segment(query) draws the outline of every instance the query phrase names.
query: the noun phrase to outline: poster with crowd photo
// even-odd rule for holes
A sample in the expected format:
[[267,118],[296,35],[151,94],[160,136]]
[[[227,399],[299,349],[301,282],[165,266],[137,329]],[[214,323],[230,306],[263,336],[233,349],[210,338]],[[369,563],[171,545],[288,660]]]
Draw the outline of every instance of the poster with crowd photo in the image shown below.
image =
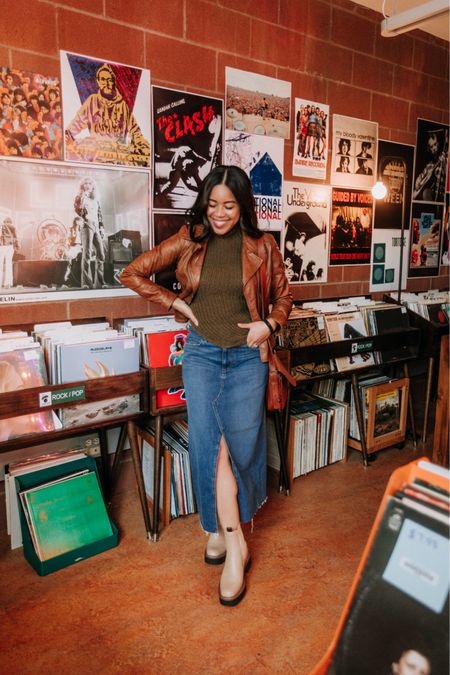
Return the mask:
[[[172,211],[165,213],[153,213],[153,229],[154,245],[156,246],[178,232],[182,225],[186,223],[186,218],[183,214]],[[156,283],[174,292],[179,292],[181,287],[175,276],[175,264],[156,274],[155,279]]]
[[324,104],[296,98],[295,103],[295,134],[293,154],[293,165],[292,172],[294,176],[325,180],[326,175],[328,152],[328,140],[329,106]]
[[133,293],[121,285],[119,275],[127,264],[149,247],[149,173],[141,171],[27,160],[0,160],[0,228],[3,240],[6,231],[9,242],[1,247],[0,270],[0,303],[14,303],[125,295]]
[[444,203],[448,165],[449,126],[444,124],[423,119],[417,119],[416,157],[414,171],[414,180],[412,197],[414,201],[421,201],[439,203]]
[[330,196],[331,191],[328,186],[297,182],[285,182],[283,189],[283,210],[284,224],[281,244],[286,270],[286,274],[290,283],[301,283],[326,282],[327,278],[329,230]]
[[377,151],[378,123],[334,114],[333,119],[333,147],[331,173],[331,181],[332,185],[354,188],[371,188],[376,181]]
[[225,130],[225,164],[238,166],[244,170],[251,180],[256,206],[259,228],[266,231],[280,231],[283,223],[282,216],[282,194],[284,155],[284,139],[257,135],[244,132]]
[[354,190],[347,190],[340,188],[333,188],[332,195],[331,237],[330,250],[330,265],[369,264],[372,238],[373,201],[372,191]]
[[23,70],[0,67],[0,155],[11,157],[23,157],[37,159],[62,160],[62,115],[59,79]]
[[226,67],[226,128],[255,134],[280,137],[286,139],[290,138],[290,116],[291,86],[290,82],[251,72]]
[[[414,146],[407,145],[380,140],[378,144],[378,154],[377,175],[386,187],[387,192],[383,199],[374,200],[374,222],[373,226],[370,286],[370,291],[390,291],[399,289],[400,262],[402,258],[402,277],[401,288],[406,288],[408,269],[407,259],[409,247],[409,229],[414,157]],[[401,234],[402,218],[404,223],[403,250],[401,246]]]
[[408,276],[413,277],[436,276],[439,272],[439,260],[443,213],[443,205],[431,203],[413,203],[412,207],[410,237],[409,264]]
[[76,54],[60,51],[65,146],[65,159],[70,161],[95,163],[148,168],[150,164],[150,141],[151,135],[150,112],[150,71],[136,67]]
[[192,93],[153,86],[153,140],[154,144],[153,173],[153,205],[155,210],[165,210],[172,209],[185,211],[193,205],[203,180],[214,167],[222,163],[223,141],[223,100]]

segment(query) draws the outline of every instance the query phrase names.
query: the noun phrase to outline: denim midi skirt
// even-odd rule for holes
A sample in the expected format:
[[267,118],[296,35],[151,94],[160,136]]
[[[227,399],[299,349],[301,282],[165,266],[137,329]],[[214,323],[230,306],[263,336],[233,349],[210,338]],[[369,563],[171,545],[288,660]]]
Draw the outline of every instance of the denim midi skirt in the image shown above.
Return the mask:
[[186,395],[188,419],[190,460],[193,485],[202,527],[208,533],[218,532],[218,523],[216,505],[216,470],[220,440],[223,435],[228,447],[231,465],[238,487],[238,503],[241,522],[249,522],[265,500],[267,493],[265,392],[269,365],[260,361],[260,349],[251,349],[247,345],[228,348],[221,348],[204,339],[191,326],[185,343],[182,367],[182,374]]

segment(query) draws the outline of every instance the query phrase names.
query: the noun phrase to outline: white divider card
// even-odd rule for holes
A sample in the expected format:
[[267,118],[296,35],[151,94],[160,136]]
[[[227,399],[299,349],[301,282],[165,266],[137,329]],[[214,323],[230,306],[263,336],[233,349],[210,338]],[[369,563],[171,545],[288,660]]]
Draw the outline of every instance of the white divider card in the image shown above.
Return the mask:
[[437,613],[441,613],[449,592],[449,539],[430,529],[406,517],[400,533],[382,578]]

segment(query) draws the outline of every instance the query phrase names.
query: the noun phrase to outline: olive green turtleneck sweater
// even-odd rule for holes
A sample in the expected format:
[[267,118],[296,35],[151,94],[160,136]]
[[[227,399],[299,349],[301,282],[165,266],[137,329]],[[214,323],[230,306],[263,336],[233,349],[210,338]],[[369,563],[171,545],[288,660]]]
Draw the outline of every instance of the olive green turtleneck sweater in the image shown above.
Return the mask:
[[208,242],[202,269],[199,288],[196,295],[191,303],[191,307],[200,324],[194,329],[208,341],[223,348],[246,344],[247,330],[238,327],[236,323],[249,323],[251,319],[243,293],[242,270],[242,233],[240,227],[236,226],[229,233],[219,236],[211,232]]

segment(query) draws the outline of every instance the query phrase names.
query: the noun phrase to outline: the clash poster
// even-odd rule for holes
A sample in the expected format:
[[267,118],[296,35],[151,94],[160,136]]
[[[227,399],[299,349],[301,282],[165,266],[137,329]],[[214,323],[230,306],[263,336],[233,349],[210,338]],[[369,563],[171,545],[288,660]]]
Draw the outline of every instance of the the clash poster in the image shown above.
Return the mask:
[[251,180],[256,206],[259,228],[266,231],[279,231],[282,227],[282,195],[284,152],[284,139],[257,135],[246,133],[226,130],[225,135],[225,164],[239,166],[247,173]]
[[60,51],[62,84],[65,148],[65,160],[148,168],[150,164],[150,141],[151,135],[150,112],[150,71],[143,69],[96,58]]
[[408,277],[436,276],[439,272],[439,259],[443,212],[443,205],[431,203],[414,203],[413,201],[411,219],[409,263],[409,268]]
[[294,176],[325,180],[327,167],[328,147],[329,106],[309,100],[295,98],[295,133],[293,149],[293,166],[292,171]]
[[438,203],[444,203],[448,162],[449,126],[441,123],[418,119],[417,124],[416,156],[412,200]]
[[153,181],[154,209],[159,210],[175,209],[185,211],[193,205],[202,182],[211,169],[222,163],[223,141],[223,100],[186,92],[153,86],[153,118],[154,168]]
[[226,67],[226,128],[255,134],[280,137],[288,140],[290,136],[290,116],[291,82],[285,81],[259,74]]
[[[374,223],[372,237],[372,247],[370,285],[370,291],[390,291],[399,289],[400,265],[402,269],[401,289],[406,287],[408,270],[409,230],[414,157],[414,147],[407,145],[380,140],[378,146],[378,167],[377,172],[378,180],[382,181],[387,191],[384,198],[374,200]],[[403,247],[401,247],[401,236],[402,220],[404,224]]]
[[[158,245],[162,242],[178,232],[182,225],[187,221],[184,214],[173,212],[167,213],[153,213],[153,223],[154,245]],[[155,279],[156,283],[174,292],[179,292],[181,287],[175,276],[175,264],[167,268],[163,271],[156,274]]]
[[325,282],[327,278],[329,229],[330,197],[330,187],[322,185],[305,184],[300,182],[285,182],[283,189],[283,210],[284,224],[281,243],[286,270],[286,274],[290,283],[304,283]]
[[37,159],[62,160],[62,112],[59,79],[27,71],[2,67],[0,71],[0,155],[5,156]]
[[378,125],[377,123],[340,115],[333,115],[333,148],[331,172],[331,184],[338,186],[367,189],[372,187],[376,181],[377,151]]
[[0,227],[3,242],[7,239],[0,252],[0,302],[13,303],[124,295],[132,294],[120,284],[119,276],[123,268],[133,259],[149,247],[149,173],[130,169],[107,168],[69,164],[14,160],[0,160]]
[[348,190],[340,188],[332,188],[332,211],[330,257],[330,265],[369,264],[372,238],[373,201],[371,191],[355,190]]

